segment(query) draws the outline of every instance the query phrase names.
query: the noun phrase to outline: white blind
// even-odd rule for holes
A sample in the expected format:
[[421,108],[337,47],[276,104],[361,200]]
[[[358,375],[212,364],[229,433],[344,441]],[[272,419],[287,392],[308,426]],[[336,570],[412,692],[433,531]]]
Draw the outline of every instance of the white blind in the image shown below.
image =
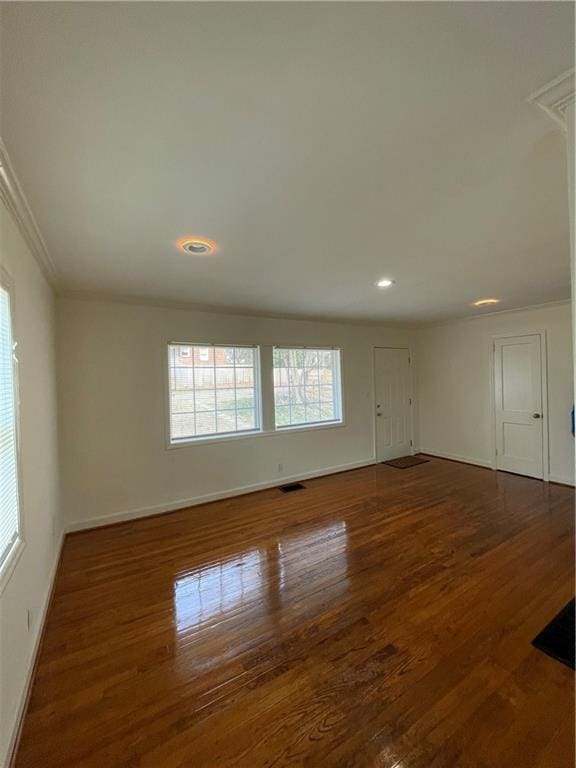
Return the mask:
[[6,561],[18,537],[19,514],[16,429],[15,381],[10,292],[0,285],[0,569]]

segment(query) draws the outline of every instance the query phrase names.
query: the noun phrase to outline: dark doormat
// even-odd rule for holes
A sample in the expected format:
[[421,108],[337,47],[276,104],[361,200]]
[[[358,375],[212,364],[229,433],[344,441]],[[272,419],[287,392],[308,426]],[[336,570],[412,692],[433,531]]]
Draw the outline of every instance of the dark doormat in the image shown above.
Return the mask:
[[532,642],[533,646],[575,670],[575,647],[576,643],[575,626],[575,601],[573,598],[537,636]]
[[405,469],[425,463],[428,463],[429,460],[427,459],[420,458],[416,456],[405,456],[380,463],[396,468],[401,469]]
[[297,483],[292,483],[281,486],[279,486],[279,490],[284,493],[292,492],[304,489],[305,487],[301,482],[295,482]]

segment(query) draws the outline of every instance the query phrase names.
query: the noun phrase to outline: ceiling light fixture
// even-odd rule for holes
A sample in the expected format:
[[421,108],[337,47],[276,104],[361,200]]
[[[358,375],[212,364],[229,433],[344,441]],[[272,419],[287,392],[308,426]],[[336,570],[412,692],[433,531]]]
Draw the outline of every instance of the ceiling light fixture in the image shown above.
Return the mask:
[[390,279],[386,278],[379,280],[376,284],[377,287],[382,288],[386,288],[392,286],[394,283],[394,281]]
[[187,253],[200,256],[209,255],[216,253],[218,249],[217,243],[207,238],[194,236],[187,236],[177,241],[177,246],[182,250]]
[[473,306],[478,307],[488,306],[493,305],[500,303],[500,300],[495,298],[487,298],[485,299],[481,299],[474,302],[473,301]]

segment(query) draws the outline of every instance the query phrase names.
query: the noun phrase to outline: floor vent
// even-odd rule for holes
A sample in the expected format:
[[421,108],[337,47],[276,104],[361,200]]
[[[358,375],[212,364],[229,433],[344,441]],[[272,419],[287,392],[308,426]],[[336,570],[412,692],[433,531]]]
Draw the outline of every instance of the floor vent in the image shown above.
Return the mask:
[[289,493],[291,492],[305,489],[305,486],[299,482],[295,482],[297,483],[292,483],[281,486],[279,486],[279,490],[284,493]]

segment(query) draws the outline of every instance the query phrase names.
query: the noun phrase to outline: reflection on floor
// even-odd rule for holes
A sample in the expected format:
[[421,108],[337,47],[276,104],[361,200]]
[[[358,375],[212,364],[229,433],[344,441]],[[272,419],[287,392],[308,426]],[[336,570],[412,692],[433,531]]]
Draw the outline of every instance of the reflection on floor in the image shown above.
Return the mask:
[[207,768],[283,766],[377,766],[385,768],[492,768],[496,765],[532,768],[567,768],[573,764],[573,673],[530,646],[531,639],[573,595],[573,490],[437,459],[404,472],[380,465],[307,482],[303,493],[283,495],[274,490],[68,537],[17,761],[18,768]]

